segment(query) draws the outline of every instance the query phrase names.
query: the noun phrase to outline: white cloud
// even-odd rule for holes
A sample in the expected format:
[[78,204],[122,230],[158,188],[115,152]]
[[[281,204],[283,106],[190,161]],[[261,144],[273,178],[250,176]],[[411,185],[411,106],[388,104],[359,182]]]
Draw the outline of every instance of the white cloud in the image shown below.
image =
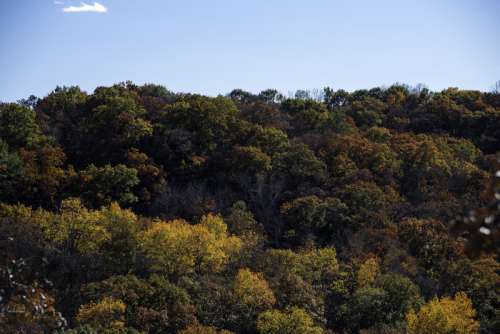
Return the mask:
[[106,13],[108,9],[104,6],[98,2],[94,2],[93,5],[90,5],[82,2],[79,6],[71,6],[63,8],[62,11],[66,13],[85,12],[87,12]]
[[55,0],[54,3],[56,5],[64,5],[65,3],[66,2],[62,1]]

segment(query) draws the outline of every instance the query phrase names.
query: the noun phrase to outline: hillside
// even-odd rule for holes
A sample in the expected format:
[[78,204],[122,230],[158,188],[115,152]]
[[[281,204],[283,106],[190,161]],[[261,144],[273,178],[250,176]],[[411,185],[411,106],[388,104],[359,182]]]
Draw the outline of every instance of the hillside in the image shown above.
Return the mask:
[[47,96],[0,104],[0,325],[3,333],[209,333],[310,334],[332,333],[500,333],[499,197],[500,94],[451,88],[438,92],[402,85],[349,92],[327,88],[320,92],[298,91],[290,97],[271,89],[255,94],[237,89],[225,96],[211,97],[173,92],[154,84],[139,86],[126,82],[87,93],[76,87],[58,87]]

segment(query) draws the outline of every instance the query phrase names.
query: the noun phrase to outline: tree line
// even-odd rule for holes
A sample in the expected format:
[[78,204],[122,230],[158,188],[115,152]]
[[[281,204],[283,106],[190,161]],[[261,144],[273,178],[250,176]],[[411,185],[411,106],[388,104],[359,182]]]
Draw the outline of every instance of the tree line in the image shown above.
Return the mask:
[[125,82],[86,93],[78,87],[59,87],[43,98],[33,96],[15,103],[0,103],[0,329],[6,333],[61,333],[74,334],[113,333],[245,334],[396,333],[500,333],[500,282],[499,247],[500,169],[497,162],[500,145],[500,94],[451,88],[438,92],[401,85],[349,92],[327,88],[320,92],[299,91],[287,97],[272,88],[256,94],[237,89],[224,96],[211,97],[172,92],[159,85]]

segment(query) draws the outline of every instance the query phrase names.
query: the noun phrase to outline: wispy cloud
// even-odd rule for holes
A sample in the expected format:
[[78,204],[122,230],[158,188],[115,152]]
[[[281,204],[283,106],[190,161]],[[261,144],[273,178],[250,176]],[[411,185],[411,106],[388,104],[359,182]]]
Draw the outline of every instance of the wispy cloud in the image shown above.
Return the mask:
[[66,3],[64,1],[54,0],[54,4],[57,5],[63,5]]
[[97,2],[94,2],[93,5],[81,2],[80,6],[71,6],[63,8],[62,11],[66,13],[90,12],[101,13],[105,13],[109,10],[106,7],[101,4]]

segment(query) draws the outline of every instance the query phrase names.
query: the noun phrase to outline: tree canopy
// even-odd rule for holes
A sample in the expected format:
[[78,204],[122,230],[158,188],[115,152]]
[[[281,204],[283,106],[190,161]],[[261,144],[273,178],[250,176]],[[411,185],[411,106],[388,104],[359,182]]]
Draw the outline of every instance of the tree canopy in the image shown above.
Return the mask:
[[500,333],[500,247],[500,94],[484,92],[448,88],[440,92],[398,84],[348,92],[344,90],[302,91],[285,95],[271,88],[255,94],[237,88],[225,96],[212,97],[171,91],[160,85],[125,82],[86,93],[78,87],[59,87],[42,98],[32,96],[17,103],[0,103],[0,332],[11,333],[247,334],[394,333]]

